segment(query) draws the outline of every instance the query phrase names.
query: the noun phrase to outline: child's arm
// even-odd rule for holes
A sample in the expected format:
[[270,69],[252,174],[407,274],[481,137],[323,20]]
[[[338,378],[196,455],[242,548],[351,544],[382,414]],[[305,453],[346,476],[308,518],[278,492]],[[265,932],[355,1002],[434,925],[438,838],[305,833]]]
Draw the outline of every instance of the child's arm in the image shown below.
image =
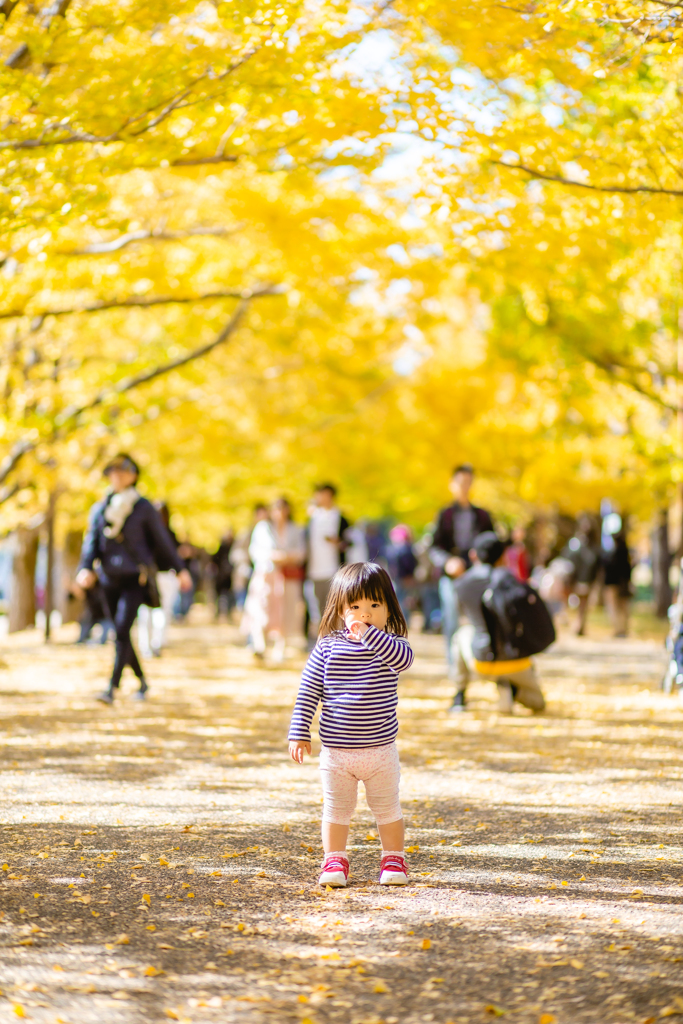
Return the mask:
[[369,624],[363,634],[358,633],[361,643],[378,655],[383,662],[397,672],[405,671],[413,662],[413,652],[407,639],[396,635],[387,633]]
[[302,764],[304,750],[311,754],[311,739],[310,726],[318,705],[322,697],[324,677],[324,660],[319,645],[315,646],[304,669],[292,716],[288,737],[291,758]]

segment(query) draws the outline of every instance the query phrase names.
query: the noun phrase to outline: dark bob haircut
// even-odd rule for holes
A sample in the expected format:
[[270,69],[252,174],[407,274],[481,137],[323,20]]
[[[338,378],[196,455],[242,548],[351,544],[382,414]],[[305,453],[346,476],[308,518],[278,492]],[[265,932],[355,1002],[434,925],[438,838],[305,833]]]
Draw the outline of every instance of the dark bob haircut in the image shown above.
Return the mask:
[[344,565],[338,570],[332,580],[325,608],[319,628],[319,638],[344,628],[343,610],[360,598],[384,603],[388,610],[387,631],[400,636],[407,636],[408,629],[390,577],[386,570],[379,565],[371,562],[359,562]]

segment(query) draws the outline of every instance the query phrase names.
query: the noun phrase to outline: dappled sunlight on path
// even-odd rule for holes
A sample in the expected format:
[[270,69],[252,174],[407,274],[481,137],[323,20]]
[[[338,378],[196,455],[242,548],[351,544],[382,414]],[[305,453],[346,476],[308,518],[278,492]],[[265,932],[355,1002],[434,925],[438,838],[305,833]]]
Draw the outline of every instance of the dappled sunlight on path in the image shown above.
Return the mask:
[[549,707],[543,716],[496,714],[493,684],[472,686],[470,712],[448,718],[449,684],[443,680],[440,638],[416,636],[416,664],[400,685],[402,796],[408,828],[412,885],[398,892],[379,889],[377,832],[363,800],[352,828],[351,885],[345,892],[318,889],[320,790],[316,759],[299,768],[288,760],[284,737],[304,655],[293,652],[285,666],[253,665],[233,628],[202,623],[172,629],[170,650],[149,665],[151,700],[133,703],[131,679],[112,709],[92,700],[106,676],[112,649],[73,647],[66,628],[49,649],[27,632],[6,641],[0,677],[3,785],[0,1022],[23,1016],[47,1024],[121,1024],[174,1019],[188,1022],[335,1021],[369,1024],[482,1022],[500,1015],[519,1024],[644,1021],[683,1012],[680,978],[683,959],[681,804],[683,703],[656,690],[664,657],[657,643],[563,640],[540,660]]

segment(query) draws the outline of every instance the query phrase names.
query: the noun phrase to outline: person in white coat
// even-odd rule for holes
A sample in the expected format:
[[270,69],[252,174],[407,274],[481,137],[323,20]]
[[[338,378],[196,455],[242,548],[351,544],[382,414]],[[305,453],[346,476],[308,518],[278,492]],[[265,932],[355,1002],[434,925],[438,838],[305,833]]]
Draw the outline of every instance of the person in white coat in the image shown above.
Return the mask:
[[303,598],[304,565],[306,554],[304,530],[292,521],[291,507],[286,498],[280,498],[271,506],[269,518],[256,524],[248,551],[254,567],[244,606],[255,657],[265,657],[267,639],[274,639],[274,661],[284,660],[286,640],[290,638],[303,636],[304,607]]

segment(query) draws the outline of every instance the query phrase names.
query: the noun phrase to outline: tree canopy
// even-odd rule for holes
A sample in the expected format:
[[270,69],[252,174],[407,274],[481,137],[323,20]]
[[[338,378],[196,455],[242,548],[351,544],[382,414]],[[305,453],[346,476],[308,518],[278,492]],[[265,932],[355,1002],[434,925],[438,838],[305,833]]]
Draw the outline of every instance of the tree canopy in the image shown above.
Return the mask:
[[644,514],[667,500],[678,475],[680,204],[679,9],[665,2],[623,3],[361,2],[222,3],[60,0],[44,8],[5,0],[2,13],[0,178],[2,399],[1,522],[7,527],[46,507],[49,492],[60,487],[71,515],[81,515],[98,481],[104,458],[121,447],[132,448],[149,469],[154,492],[209,530],[256,499],[285,490],[300,498],[321,475],[340,482],[351,511],[426,522],[440,499],[451,463],[468,457],[480,467],[488,500],[511,515],[553,505],[571,514],[609,495]]

